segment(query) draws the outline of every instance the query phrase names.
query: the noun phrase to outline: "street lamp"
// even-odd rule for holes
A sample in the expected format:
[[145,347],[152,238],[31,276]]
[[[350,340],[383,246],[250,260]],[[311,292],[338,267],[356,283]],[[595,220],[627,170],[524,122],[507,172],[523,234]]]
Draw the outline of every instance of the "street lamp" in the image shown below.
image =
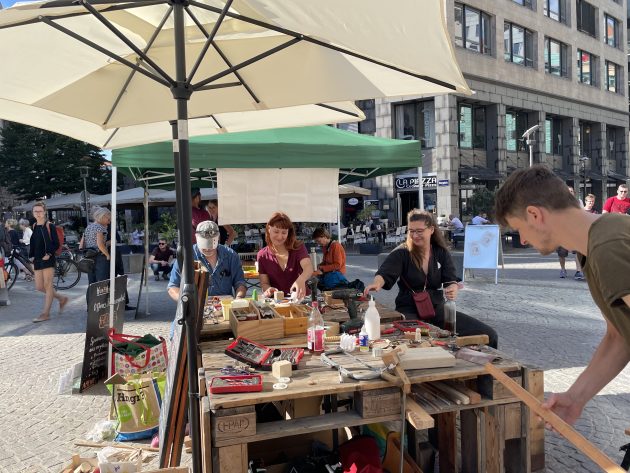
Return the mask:
[[540,128],[540,124],[536,124],[524,132],[521,139],[524,139],[526,144],[529,148],[529,159],[530,157],[529,164],[531,168],[533,165],[533,146],[537,141],[529,137]]
[[591,161],[589,157],[584,156],[580,158],[579,159],[580,165],[583,177],[583,190],[582,199],[584,200],[586,196],[586,184],[587,186],[586,177],[586,165],[588,161]]
[[87,179],[89,175],[89,166],[79,166],[80,176],[83,180],[84,186],[84,193],[83,197],[84,197],[85,220],[86,227],[89,223],[88,203],[87,186]]

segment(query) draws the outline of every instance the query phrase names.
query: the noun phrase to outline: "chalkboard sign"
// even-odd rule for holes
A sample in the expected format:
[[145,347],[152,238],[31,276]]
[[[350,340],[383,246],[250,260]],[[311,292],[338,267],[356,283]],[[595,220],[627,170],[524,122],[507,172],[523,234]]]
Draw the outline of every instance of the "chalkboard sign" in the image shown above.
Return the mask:
[[499,257],[502,253],[500,234],[500,229],[498,225],[474,225],[468,224],[465,229],[464,253],[463,266],[463,280],[465,275],[466,269],[495,269],[495,283],[498,283],[498,277]]
[[[96,384],[100,380],[107,376],[108,356],[109,304],[109,292],[110,280],[104,280],[90,285],[88,289],[88,312],[86,326],[86,335],[81,380],[79,390],[81,392]],[[120,333],[123,331],[124,317],[125,293],[127,282],[127,276],[120,276],[115,278],[114,291],[114,321],[113,325],[116,331]]]

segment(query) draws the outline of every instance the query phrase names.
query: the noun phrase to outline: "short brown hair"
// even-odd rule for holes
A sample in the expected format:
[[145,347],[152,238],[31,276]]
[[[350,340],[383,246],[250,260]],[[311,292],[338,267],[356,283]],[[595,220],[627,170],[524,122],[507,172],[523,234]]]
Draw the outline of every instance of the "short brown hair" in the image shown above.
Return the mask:
[[40,207],[45,211],[47,210],[45,202],[41,201],[36,201],[32,206],[32,210],[36,207]]
[[314,231],[312,235],[312,239],[314,240],[322,237],[330,240],[331,236],[326,229],[322,227],[317,227]]
[[588,194],[585,196],[585,200],[588,199],[592,199],[594,202],[596,199],[596,198],[594,194]]
[[275,212],[266,224],[265,233],[265,241],[267,245],[271,245],[270,228],[272,226],[279,228],[288,230],[288,235],[284,246],[288,249],[294,250],[298,248],[302,245],[302,242],[297,240],[295,228],[289,217],[285,213],[279,212]]
[[520,169],[512,173],[497,192],[495,204],[495,214],[499,223],[504,226],[508,226],[507,217],[517,217],[522,218],[528,206],[536,206],[545,208],[549,210],[562,210],[570,208],[580,208],[578,201],[568,190],[566,183],[544,165],[536,165],[526,169]]

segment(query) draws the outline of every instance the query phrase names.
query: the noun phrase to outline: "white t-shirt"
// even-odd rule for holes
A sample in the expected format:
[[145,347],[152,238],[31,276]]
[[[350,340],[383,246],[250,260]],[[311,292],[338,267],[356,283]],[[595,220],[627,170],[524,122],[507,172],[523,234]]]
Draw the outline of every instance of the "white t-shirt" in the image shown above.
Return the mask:
[[474,216],[471,223],[473,225],[479,225],[489,223],[489,220],[486,219],[480,216]]
[[464,227],[463,222],[462,224],[461,220],[456,217],[452,217],[454,218],[450,220],[450,224],[456,229],[463,229]]
[[21,240],[24,245],[30,245],[30,241],[32,234],[33,233],[31,228],[29,227],[28,227],[23,231],[23,235],[21,239]]

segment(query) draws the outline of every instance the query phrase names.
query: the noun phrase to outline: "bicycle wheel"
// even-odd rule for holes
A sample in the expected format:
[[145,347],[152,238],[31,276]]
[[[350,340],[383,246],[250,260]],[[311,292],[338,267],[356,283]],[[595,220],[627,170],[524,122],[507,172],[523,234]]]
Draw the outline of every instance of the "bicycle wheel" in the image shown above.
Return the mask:
[[18,274],[19,272],[17,267],[13,262],[6,264],[5,269],[8,274],[8,278],[6,281],[6,285],[7,289],[11,289],[17,279]]
[[55,272],[53,282],[54,289],[63,290],[72,288],[80,281],[81,273],[79,270],[75,261],[63,258],[57,258],[55,266]]

